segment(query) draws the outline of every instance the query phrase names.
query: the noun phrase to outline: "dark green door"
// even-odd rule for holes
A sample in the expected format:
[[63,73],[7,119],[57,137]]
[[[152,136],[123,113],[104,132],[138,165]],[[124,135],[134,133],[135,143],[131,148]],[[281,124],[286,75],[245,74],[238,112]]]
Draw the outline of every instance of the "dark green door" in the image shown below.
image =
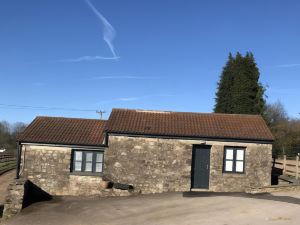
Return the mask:
[[192,184],[192,188],[199,188],[208,189],[209,187],[209,178],[210,158],[210,150],[211,146],[202,145],[196,145],[193,147],[192,160],[192,178],[191,182]]

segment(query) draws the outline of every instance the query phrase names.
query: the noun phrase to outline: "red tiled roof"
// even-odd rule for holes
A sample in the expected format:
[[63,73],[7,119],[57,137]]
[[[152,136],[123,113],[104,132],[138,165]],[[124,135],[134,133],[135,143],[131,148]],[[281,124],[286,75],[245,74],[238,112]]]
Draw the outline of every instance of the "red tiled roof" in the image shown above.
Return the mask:
[[106,131],[112,133],[148,135],[183,137],[211,138],[224,139],[230,139],[266,141],[273,141],[273,136],[266,124],[263,118],[259,115],[226,114],[208,113],[193,113],[179,112],[157,111],[118,109],[113,109],[106,126]]
[[60,117],[36,117],[33,121],[17,138],[17,140],[22,142],[43,143],[62,144],[85,145],[89,145],[98,146],[102,144],[104,137],[104,133],[103,133],[106,121],[102,120],[92,119],[65,118]]

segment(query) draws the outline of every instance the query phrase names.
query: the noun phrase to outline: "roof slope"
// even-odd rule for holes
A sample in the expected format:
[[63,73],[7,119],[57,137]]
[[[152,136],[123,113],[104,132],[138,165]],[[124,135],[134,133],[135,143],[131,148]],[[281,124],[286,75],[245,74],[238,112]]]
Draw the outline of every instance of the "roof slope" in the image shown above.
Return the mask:
[[91,145],[98,146],[102,144],[104,136],[103,132],[105,127],[106,121],[103,120],[89,119],[67,118],[57,117],[36,117],[33,121],[17,138],[17,140],[22,142],[43,143],[62,144],[85,145]]
[[233,139],[250,140],[273,141],[273,136],[262,117],[259,115],[224,114],[204,113],[169,112],[161,111],[131,110],[127,109],[113,109],[106,126],[106,131],[113,133],[130,134],[167,136],[184,137],[214,138],[221,139]]

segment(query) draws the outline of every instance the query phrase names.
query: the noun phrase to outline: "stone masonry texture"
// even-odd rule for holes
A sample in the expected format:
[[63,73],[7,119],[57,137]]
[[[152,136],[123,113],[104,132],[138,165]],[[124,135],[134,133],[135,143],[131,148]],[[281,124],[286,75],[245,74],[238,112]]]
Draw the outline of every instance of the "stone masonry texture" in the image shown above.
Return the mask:
[[71,158],[72,148],[51,146],[37,145],[30,144],[32,145],[23,145],[22,148],[21,173],[20,177],[25,180],[29,180],[44,191],[51,195],[61,196],[65,195],[80,196],[99,196],[103,197],[116,196],[128,196],[136,193],[115,189],[105,189],[102,177],[98,175],[96,176],[76,175],[70,172]]
[[[272,148],[271,144],[244,143],[238,142],[223,142],[199,140],[187,140],[122,136],[114,135],[109,136],[108,148],[105,149],[104,162],[104,176],[114,182],[129,184],[133,185],[136,192],[147,193],[159,193],[173,191],[190,191],[191,185],[191,174],[192,152],[193,145],[200,144],[211,145],[210,164],[209,191],[224,192],[231,192],[244,191],[250,187],[258,187],[271,185],[271,174],[272,158],[271,154]],[[115,190],[104,190],[102,183],[103,181],[101,176],[81,176],[70,173],[71,155],[72,149],[67,147],[49,146],[41,145],[27,144],[22,146],[21,178],[27,179],[51,195],[88,195],[111,196],[125,195],[125,193]],[[245,164],[245,174],[239,174],[223,173],[223,162],[224,146],[239,146],[246,147]]]
[[[191,173],[192,149],[194,144],[202,144],[211,145],[209,191],[224,192],[237,192],[244,191],[249,187],[256,187],[267,186],[271,184],[272,150],[272,144],[243,143],[239,142],[223,142],[199,140],[186,140],[119,136],[110,135],[109,138],[108,148],[105,153],[105,164],[104,171],[107,177],[116,182],[118,182],[130,184],[143,193],[158,193],[172,191],[190,191],[191,185]],[[240,146],[246,148],[245,155],[245,174],[223,173],[223,164],[224,146]]]
[[24,186],[26,183],[26,181],[21,179],[22,180],[16,180],[8,185],[8,193],[6,197],[5,202],[3,216],[3,220],[6,220],[12,217],[17,214],[22,210],[23,204],[24,190]]
[[25,163],[21,167],[21,177],[27,179],[51,195],[101,195],[102,191],[101,184],[102,178],[99,176],[83,176],[75,175],[70,172],[71,156],[72,148],[49,146],[27,145],[23,145],[22,152],[22,159],[25,158]]

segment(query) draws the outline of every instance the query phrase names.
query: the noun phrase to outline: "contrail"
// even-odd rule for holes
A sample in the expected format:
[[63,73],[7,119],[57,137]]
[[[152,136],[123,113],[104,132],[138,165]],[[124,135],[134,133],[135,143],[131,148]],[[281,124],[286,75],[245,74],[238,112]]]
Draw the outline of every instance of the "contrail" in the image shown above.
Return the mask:
[[110,57],[94,56],[83,56],[78,58],[74,58],[64,59],[58,60],[58,62],[80,62],[87,61],[104,60],[116,60],[120,57]]
[[90,1],[91,0],[85,0],[86,3],[93,12],[101,21],[103,25],[103,38],[104,40],[107,44],[115,59],[119,58],[116,54],[112,42],[114,39],[116,35],[115,29],[113,27],[107,20],[95,7]]

